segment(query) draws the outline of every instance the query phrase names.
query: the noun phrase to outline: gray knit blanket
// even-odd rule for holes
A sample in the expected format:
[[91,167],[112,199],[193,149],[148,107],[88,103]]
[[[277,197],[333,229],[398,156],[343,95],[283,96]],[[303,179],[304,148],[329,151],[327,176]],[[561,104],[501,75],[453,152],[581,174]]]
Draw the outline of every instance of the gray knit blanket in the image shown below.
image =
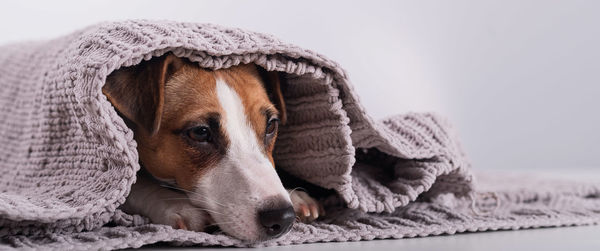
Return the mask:
[[[449,124],[439,116],[427,113],[409,113],[376,121],[366,113],[342,68],[322,55],[281,41],[269,35],[216,25],[159,21],[126,21],[95,25],[52,40],[9,44],[0,48],[0,248],[77,250],[126,248],[161,242],[177,245],[264,246],[337,241],[351,241],[422,236],[505,229],[594,224],[600,221],[600,188],[599,184],[528,178],[474,175]],[[252,62],[268,70],[282,72],[287,80],[284,96],[288,110],[288,123],[281,128],[274,155],[278,168],[312,185],[331,191],[331,196],[322,199],[328,213],[326,217],[311,224],[296,223],[291,232],[278,239],[259,243],[243,242],[218,231],[210,233],[175,230],[168,226],[152,224],[142,216],[125,214],[120,209],[140,168],[133,134],[101,91],[107,75],[121,67],[133,65],[168,52],[187,58],[205,68],[216,69]]]

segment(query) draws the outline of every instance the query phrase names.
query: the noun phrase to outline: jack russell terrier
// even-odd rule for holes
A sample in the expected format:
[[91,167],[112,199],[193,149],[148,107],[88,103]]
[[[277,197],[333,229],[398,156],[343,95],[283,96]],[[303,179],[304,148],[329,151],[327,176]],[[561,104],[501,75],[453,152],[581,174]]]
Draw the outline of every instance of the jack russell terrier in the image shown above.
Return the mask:
[[285,105],[281,91],[280,76],[273,72],[268,72],[253,64],[241,65],[213,71],[202,68],[170,53],[133,66],[120,69],[109,75],[102,90],[129,127],[133,130],[142,167],[126,201],[121,207],[127,213],[144,215],[154,223],[169,225],[176,228],[194,231],[203,231],[210,226],[217,226],[226,233],[243,240],[256,241],[279,237],[290,230],[296,218],[309,223],[325,213],[321,205],[305,192],[285,189],[275,169],[272,153],[280,124],[286,121]]

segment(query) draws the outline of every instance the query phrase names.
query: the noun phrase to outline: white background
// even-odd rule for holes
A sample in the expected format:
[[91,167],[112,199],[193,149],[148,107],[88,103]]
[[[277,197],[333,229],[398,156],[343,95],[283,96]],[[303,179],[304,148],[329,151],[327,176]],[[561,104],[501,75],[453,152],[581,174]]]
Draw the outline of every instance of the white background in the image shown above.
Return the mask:
[[494,1],[463,0],[447,1],[164,1],[73,1],[4,1],[0,10],[0,43],[57,36],[99,21],[139,18],[207,22],[240,27],[273,34],[285,40],[322,53],[337,61],[346,68],[367,110],[377,118],[408,111],[434,111],[443,114],[453,122],[461,136],[465,148],[477,169],[541,169],[600,168],[600,112],[600,1],[564,0],[514,1],[510,0]]

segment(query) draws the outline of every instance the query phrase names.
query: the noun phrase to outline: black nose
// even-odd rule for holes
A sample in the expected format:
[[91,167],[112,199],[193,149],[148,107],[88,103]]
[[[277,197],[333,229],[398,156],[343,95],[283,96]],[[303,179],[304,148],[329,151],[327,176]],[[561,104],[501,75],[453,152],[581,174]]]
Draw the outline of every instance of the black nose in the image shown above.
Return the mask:
[[259,212],[259,220],[261,224],[265,229],[267,235],[274,238],[280,236],[289,231],[292,226],[295,219],[295,212],[292,206],[276,209],[270,209],[264,210]]

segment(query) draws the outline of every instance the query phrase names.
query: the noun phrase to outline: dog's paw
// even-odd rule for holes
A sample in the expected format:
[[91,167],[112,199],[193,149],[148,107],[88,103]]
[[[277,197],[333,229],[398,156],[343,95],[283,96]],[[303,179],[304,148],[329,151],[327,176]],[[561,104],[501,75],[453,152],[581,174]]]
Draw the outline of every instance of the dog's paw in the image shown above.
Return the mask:
[[187,200],[180,201],[170,201],[165,207],[163,213],[150,219],[154,223],[168,225],[176,229],[180,229],[192,231],[204,231],[206,226],[210,224],[210,217],[207,212],[193,205]]
[[297,218],[300,222],[307,223],[311,222],[315,220],[319,217],[325,215],[325,211],[321,204],[313,198],[303,191],[295,190],[288,190],[292,203]]

